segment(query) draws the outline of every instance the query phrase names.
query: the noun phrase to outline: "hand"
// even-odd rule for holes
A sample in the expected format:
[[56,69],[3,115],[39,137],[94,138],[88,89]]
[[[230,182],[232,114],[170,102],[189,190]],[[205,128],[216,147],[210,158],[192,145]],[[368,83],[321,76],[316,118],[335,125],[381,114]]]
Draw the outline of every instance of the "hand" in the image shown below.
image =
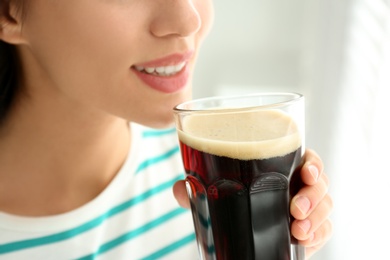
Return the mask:
[[291,214],[295,219],[292,224],[291,229],[292,235],[298,240],[301,245],[305,246],[306,250],[306,258],[308,259],[324,245],[328,241],[332,234],[332,225],[329,219],[333,206],[332,200],[328,193],[328,179],[326,175],[323,171],[323,163],[317,154],[314,151],[307,149],[304,160],[304,164],[301,170],[301,178],[304,184],[304,185],[292,199],[290,210]]
[[[311,150],[307,150],[304,159],[304,164],[301,170],[301,177],[304,185],[292,199],[290,211],[292,215],[295,219],[292,224],[291,229],[292,234],[302,245],[306,247],[306,257],[307,259],[322,247],[328,240],[332,233],[332,224],[328,218],[333,207],[332,201],[328,193],[328,180],[326,175],[323,171],[323,165],[321,160],[317,154]],[[186,190],[184,181],[178,181],[173,188],[174,195],[181,207],[189,208],[190,205]]]

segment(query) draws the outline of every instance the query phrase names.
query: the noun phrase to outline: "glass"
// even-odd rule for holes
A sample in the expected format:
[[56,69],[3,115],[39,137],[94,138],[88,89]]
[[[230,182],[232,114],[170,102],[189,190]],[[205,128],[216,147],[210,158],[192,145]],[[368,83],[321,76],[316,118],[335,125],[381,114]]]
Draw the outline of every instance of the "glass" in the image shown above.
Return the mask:
[[232,259],[297,260],[304,259],[304,249],[298,245],[290,233],[290,225],[292,218],[289,212],[290,200],[300,187],[299,170],[304,150],[304,99],[302,95],[294,93],[264,93],[251,95],[228,97],[214,97],[195,100],[178,105],[174,109],[175,119],[183,162],[186,173],[186,186],[191,205],[198,246],[201,259]]

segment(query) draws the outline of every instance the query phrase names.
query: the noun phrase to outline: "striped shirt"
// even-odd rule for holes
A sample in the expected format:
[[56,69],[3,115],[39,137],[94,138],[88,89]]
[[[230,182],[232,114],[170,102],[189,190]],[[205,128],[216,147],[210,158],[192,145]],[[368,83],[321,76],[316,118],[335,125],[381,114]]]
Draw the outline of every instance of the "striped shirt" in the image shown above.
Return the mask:
[[179,207],[172,194],[172,186],[176,181],[184,178],[184,174],[175,129],[153,130],[137,125],[132,125],[132,131],[133,135],[130,152],[126,161],[116,176],[104,191],[93,200],[79,208],[63,214],[44,217],[22,217],[0,212],[0,259],[119,259],[197,259],[198,257],[192,219],[190,211]]

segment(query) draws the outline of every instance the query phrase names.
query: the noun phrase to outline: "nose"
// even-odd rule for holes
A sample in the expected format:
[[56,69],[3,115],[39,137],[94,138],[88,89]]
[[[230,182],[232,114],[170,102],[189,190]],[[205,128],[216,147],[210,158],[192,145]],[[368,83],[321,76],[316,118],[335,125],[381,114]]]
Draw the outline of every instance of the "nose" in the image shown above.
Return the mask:
[[172,36],[185,37],[189,36],[198,32],[201,27],[202,22],[198,11],[192,2],[195,0],[155,0],[155,1],[163,4],[158,5],[155,16],[150,26],[150,30],[153,35],[157,37],[163,37]]

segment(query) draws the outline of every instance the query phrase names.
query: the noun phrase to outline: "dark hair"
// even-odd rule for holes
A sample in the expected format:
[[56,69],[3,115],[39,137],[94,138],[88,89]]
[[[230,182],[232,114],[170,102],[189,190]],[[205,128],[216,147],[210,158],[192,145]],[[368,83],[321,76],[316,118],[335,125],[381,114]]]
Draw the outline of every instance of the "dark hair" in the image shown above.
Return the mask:
[[[15,46],[12,45],[0,40],[0,125],[5,119],[15,99],[16,94],[18,90],[18,76],[19,72],[18,65],[18,60]],[[23,1],[18,0],[0,0],[0,17],[8,19],[12,19],[9,15],[9,5],[11,1],[14,2],[11,4],[16,4],[19,10],[21,10]]]
[[0,124],[4,121],[15,98],[18,88],[18,75],[17,56],[15,52],[15,47],[4,42],[0,40]]

